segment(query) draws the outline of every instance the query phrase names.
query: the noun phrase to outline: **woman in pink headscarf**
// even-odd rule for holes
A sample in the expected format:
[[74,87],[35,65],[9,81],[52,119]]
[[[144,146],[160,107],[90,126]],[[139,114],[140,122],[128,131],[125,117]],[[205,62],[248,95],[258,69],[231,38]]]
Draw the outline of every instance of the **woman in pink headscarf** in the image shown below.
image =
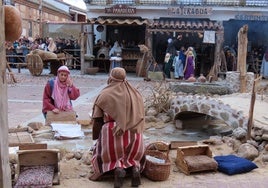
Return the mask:
[[62,66],[58,69],[57,73],[57,77],[48,81],[44,89],[43,96],[43,106],[42,111],[45,117],[48,111],[51,111],[55,113],[59,113],[61,111],[73,111],[71,100],[73,100],[77,99],[80,95],[80,90],[73,85],[73,82],[70,76],[70,72],[67,66]]

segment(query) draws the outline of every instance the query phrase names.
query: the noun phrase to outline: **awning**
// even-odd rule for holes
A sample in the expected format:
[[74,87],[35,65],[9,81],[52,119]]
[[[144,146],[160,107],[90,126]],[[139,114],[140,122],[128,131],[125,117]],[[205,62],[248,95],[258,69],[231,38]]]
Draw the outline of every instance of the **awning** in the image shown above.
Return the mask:
[[169,31],[178,30],[220,30],[222,29],[222,25],[215,21],[205,20],[192,20],[174,19],[169,19],[163,20],[165,19],[158,19],[160,20],[155,20],[150,24],[149,25],[148,29],[156,31],[159,30],[171,30]]
[[129,25],[133,24],[138,25],[148,25],[149,22],[145,19],[131,18],[126,18],[128,19],[122,18],[92,18],[94,19],[90,19],[89,18],[88,23],[93,24],[110,25]]

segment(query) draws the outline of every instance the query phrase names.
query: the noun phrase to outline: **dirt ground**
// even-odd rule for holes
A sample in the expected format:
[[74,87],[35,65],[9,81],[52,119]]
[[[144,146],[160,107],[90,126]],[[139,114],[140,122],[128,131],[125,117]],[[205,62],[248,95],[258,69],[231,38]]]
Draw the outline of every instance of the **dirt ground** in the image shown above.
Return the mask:
[[[151,188],[156,187],[167,188],[176,187],[189,188],[196,187],[200,188],[221,187],[268,187],[268,182],[267,178],[268,172],[267,165],[258,158],[254,161],[259,167],[251,172],[244,174],[229,176],[219,172],[209,172],[195,173],[190,175],[186,175],[179,171],[175,163],[177,156],[177,150],[170,150],[169,155],[171,163],[171,171],[168,180],[155,182],[150,180],[143,175],[141,187]],[[23,126],[33,121],[44,122],[41,112],[41,103],[43,87],[47,80],[52,75],[47,75],[45,71],[41,77],[33,77],[26,70],[22,70],[22,74],[15,73],[18,83],[10,83],[8,86],[8,115],[9,127],[15,127],[19,125]],[[71,188],[76,187],[83,188],[94,187],[107,188],[113,187],[113,177],[108,177],[101,181],[94,182],[89,180],[88,177],[92,168],[82,160],[78,160],[74,158],[70,159],[66,159],[66,155],[62,155],[60,163],[60,185],[52,186],[56,188]],[[80,102],[74,103],[74,107],[78,114],[78,119],[89,119],[89,115],[91,111],[94,99],[100,90],[106,83],[107,75],[103,74],[79,76],[79,72],[72,71],[74,82],[81,90]],[[89,152],[89,149],[93,144],[90,138],[90,126],[82,128],[88,135],[82,139],[67,140],[62,141],[52,140],[43,140],[48,144],[49,148],[56,148],[60,149],[62,153],[75,152],[79,151],[85,153]],[[230,104],[232,108],[236,108],[243,111],[247,116],[249,109],[251,94],[232,94],[232,95],[222,96],[219,98],[224,102]],[[262,95],[258,95],[256,100],[254,112],[254,121],[268,126],[268,116],[267,112],[268,100],[267,92]],[[161,126],[155,130],[147,129],[144,134],[145,142],[148,143],[155,141],[167,141],[176,139],[176,133],[168,133],[166,128]],[[225,155],[234,153],[233,149],[225,143],[218,145],[209,145],[212,151],[214,156],[219,155]],[[128,81],[140,88],[144,95],[149,94],[144,92],[152,83],[148,82],[144,82],[142,78],[137,78],[131,74]],[[131,182],[130,177],[126,177],[123,187],[130,187]],[[188,135],[189,140],[193,135]],[[194,139],[198,138],[197,134]],[[203,137],[198,140],[201,141]],[[182,138],[177,138],[179,140]]]

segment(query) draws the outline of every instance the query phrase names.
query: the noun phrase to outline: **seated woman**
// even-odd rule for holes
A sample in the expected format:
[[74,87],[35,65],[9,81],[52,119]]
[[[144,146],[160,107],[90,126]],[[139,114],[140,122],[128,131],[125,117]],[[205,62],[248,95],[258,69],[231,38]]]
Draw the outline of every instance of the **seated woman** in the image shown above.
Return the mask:
[[92,164],[94,173],[88,178],[92,180],[98,180],[98,178],[106,172],[113,171],[115,180],[114,185],[117,188],[123,186],[123,180],[126,174],[126,168],[132,171],[132,186],[137,187],[141,184],[140,177],[140,173],[144,166],[144,150],[145,152],[143,137],[143,132],[145,120],[144,119],[145,114],[144,109],[143,98],[136,88],[130,85],[126,78],[126,70],[118,67],[111,70],[110,76],[108,80],[108,84],[101,92],[96,99],[93,108],[92,119],[93,117],[93,140],[97,139],[95,147],[93,151]]
[[76,87],[74,85],[72,80],[70,76],[70,72],[67,66],[61,66],[57,71],[57,77],[54,79],[49,80],[45,86],[43,94],[43,106],[42,111],[46,119],[46,115],[48,111],[52,111],[54,113],[60,113],[60,111],[73,111],[71,100],[73,100],[77,99],[80,95],[80,90]]

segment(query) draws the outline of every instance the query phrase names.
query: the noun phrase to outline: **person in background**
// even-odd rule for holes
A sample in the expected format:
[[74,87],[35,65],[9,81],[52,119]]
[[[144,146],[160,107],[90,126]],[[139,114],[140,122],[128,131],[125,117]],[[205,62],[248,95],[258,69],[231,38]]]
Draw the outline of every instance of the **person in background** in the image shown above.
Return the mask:
[[183,70],[184,68],[182,60],[180,58],[180,53],[182,52],[178,51],[177,52],[176,56],[175,56],[173,61],[174,73],[174,78],[177,79],[182,79],[184,75]]
[[192,74],[193,76],[195,71],[195,67],[194,63],[195,59],[194,56],[193,51],[189,50],[187,50],[186,54],[186,58],[184,70],[183,73],[184,71],[184,79],[186,80],[192,76]]
[[114,45],[109,52],[109,56],[111,57],[110,60],[111,60],[111,64],[110,68],[121,67],[122,60],[121,56],[122,52],[122,49],[119,44],[117,40],[114,44]]
[[263,56],[262,63],[261,67],[260,74],[263,78],[268,79],[268,49],[267,49],[264,54]]
[[130,84],[126,79],[126,71],[122,68],[118,67],[111,70],[108,80],[108,84],[97,97],[94,103],[92,116],[93,124],[93,138],[96,142],[93,152],[92,160],[93,174],[88,178],[95,181],[99,179],[105,172],[114,172],[114,187],[117,188],[122,187],[124,178],[126,175],[127,168],[131,171],[132,179],[131,183],[132,187],[137,187],[141,184],[140,173],[143,169],[145,160],[144,155],[145,150],[144,145],[143,135],[145,120],[144,104],[142,96],[137,89],[130,85]]
[[236,71],[236,59],[235,55],[230,51],[232,50],[227,50],[226,55],[226,61],[227,67],[227,71]]
[[55,53],[57,51],[57,47],[55,42],[54,42],[53,38],[50,37],[49,39],[49,43],[47,47],[47,49],[50,53],[51,52]]
[[171,78],[171,76],[170,72],[173,71],[173,66],[172,68],[174,58],[177,52],[174,42],[170,37],[168,40],[168,42],[164,63],[164,73],[167,78]]
[[49,80],[45,86],[43,94],[43,104],[42,111],[44,115],[45,119],[48,111],[52,111],[54,113],[60,113],[60,111],[73,111],[71,100],[76,100],[80,95],[80,90],[76,87],[74,85],[70,75],[70,72],[67,66],[61,66],[57,71],[57,77],[54,79]]

